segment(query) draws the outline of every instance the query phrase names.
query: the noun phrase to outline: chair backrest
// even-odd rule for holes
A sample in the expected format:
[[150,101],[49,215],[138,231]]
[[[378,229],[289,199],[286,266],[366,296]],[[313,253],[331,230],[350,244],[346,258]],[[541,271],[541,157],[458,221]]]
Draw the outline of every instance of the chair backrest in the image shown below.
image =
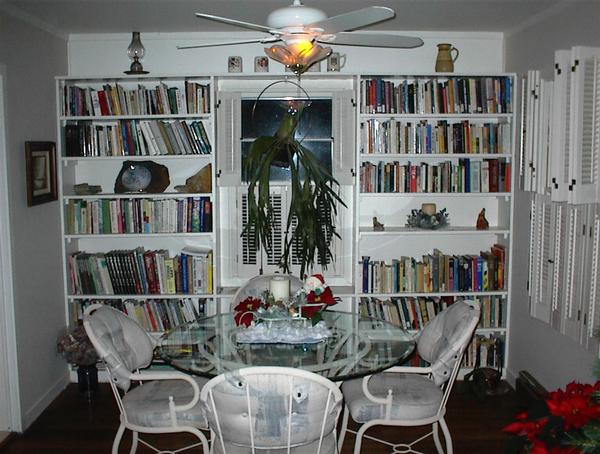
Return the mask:
[[[252,297],[256,298],[261,297],[265,290],[269,290],[271,279],[277,276],[283,276],[280,274],[268,274],[266,275],[260,275],[252,278],[237,290],[232,300],[231,306],[231,310],[248,297]],[[290,275],[290,295],[294,295],[304,284],[298,277]]]
[[422,330],[417,341],[417,348],[419,355],[431,365],[433,372],[432,372],[435,383],[439,385],[447,381],[455,375],[454,370],[458,365],[477,325],[480,315],[480,308],[479,303],[472,301],[456,301],[431,320]]
[[105,361],[113,383],[125,391],[129,390],[131,373],[137,369],[147,367],[151,363],[153,356],[154,343],[145,330],[132,319],[120,311],[101,304],[96,304],[88,307],[84,313],[83,322],[87,334],[101,359]]
[[216,452],[226,452],[226,446],[231,445],[249,447],[256,449],[281,449],[314,443],[310,448],[312,453],[334,452],[337,421],[341,408],[343,398],[339,389],[334,383],[322,376],[299,369],[280,367],[251,367],[217,376],[208,382],[201,390],[201,401],[205,404],[210,427],[215,433]]

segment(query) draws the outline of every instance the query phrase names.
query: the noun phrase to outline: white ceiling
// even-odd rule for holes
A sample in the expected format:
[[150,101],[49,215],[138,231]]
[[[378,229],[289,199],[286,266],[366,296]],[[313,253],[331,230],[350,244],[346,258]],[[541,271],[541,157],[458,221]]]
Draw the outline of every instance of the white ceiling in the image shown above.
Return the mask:
[[[274,9],[290,5],[291,0],[66,0],[0,0],[0,9],[62,34],[77,33],[118,33],[134,31],[153,32],[244,31],[244,29],[196,18],[193,12],[201,12],[224,16],[264,25],[268,13]],[[392,7],[396,12],[396,18],[369,28],[383,30],[458,31],[487,31],[506,32],[522,26],[577,2],[594,1],[598,0],[372,0],[304,0],[305,5],[322,9],[329,16],[335,15],[372,5]]]

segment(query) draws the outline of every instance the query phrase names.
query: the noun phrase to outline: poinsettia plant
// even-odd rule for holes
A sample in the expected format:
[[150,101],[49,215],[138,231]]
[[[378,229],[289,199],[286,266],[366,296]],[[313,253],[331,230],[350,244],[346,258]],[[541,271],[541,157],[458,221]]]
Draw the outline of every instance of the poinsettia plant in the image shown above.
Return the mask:
[[515,417],[516,421],[506,426],[502,431],[527,438],[527,453],[534,454],[563,454],[596,453],[600,452],[600,380],[593,385],[573,382],[568,384],[564,391],[559,389],[550,393],[543,404],[538,408],[536,407],[529,411],[520,413]]
[[252,323],[254,321],[255,315],[259,308],[267,309],[270,305],[260,298],[248,297],[233,308],[235,313],[234,318],[236,325],[243,325],[249,327]]

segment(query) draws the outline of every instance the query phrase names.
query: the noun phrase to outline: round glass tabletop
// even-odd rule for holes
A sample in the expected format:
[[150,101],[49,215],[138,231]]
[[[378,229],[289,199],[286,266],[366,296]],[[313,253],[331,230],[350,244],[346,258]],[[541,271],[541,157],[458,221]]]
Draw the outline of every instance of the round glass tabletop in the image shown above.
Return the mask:
[[202,318],[195,322],[180,326],[164,334],[159,343],[159,353],[162,359],[178,369],[198,375],[211,377],[245,367],[256,366],[279,366],[299,368],[317,373],[333,380],[346,380],[382,371],[403,361],[413,351],[415,343],[410,333],[397,326],[382,320],[364,317],[359,314],[327,310],[323,312],[323,320],[331,333],[326,339],[317,342],[295,343],[238,343],[237,335],[248,328],[236,325],[232,313],[221,314]]

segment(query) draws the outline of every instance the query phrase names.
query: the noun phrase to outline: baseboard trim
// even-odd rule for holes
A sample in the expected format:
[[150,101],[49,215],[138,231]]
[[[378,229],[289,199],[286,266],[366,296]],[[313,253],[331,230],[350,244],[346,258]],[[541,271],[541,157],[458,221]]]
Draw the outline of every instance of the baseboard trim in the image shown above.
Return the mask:
[[22,430],[25,431],[42,413],[59,394],[66,388],[69,383],[69,379],[68,375],[64,375],[57,380],[28,410],[23,413],[22,422]]

